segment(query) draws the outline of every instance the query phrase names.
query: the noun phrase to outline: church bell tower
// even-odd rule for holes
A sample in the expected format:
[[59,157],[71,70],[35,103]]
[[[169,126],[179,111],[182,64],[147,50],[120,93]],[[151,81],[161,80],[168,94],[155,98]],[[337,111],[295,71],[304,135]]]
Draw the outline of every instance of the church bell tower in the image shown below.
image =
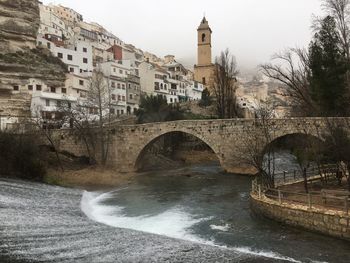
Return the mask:
[[194,66],[194,80],[203,84],[207,87],[211,87],[212,78],[214,69],[214,65],[212,63],[212,31],[210,27],[208,22],[204,16],[197,30],[198,39],[197,54],[197,65]]
[[208,22],[204,16],[203,18],[200,25],[197,30],[198,34],[198,59],[197,66],[204,66],[211,65],[212,61],[212,56],[211,47],[212,49],[211,42],[211,37],[212,31],[210,27],[209,26]]

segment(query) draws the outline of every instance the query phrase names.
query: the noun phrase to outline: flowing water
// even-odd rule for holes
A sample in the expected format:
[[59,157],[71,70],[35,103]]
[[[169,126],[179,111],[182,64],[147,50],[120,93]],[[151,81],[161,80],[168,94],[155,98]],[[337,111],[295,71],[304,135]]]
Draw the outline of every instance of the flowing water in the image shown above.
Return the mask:
[[[255,216],[249,209],[249,193],[251,186],[251,178],[243,176],[225,174],[216,164],[207,164],[167,171],[152,172],[140,174],[131,185],[104,192],[83,192],[34,184],[28,185],[21,182],[3,182],[4,193],[0,193],[0,207],[7,215],[0,215],[0,227],[5,242],[0,242],[0,255],[19,259],[23,262],[52,262],[58,262],[74,260],[74,262],[173,262],[218,262],[230,260],[236,262],[350,262],[350,243],[336,239],[285,226],[275,222]],[[293,159],[285,153],[279,156],[277,162],[279,169],[294,168]],[[199,248],[193,248],[191,244],[198,244]],[[110,239],[116,239],[112,245]]]

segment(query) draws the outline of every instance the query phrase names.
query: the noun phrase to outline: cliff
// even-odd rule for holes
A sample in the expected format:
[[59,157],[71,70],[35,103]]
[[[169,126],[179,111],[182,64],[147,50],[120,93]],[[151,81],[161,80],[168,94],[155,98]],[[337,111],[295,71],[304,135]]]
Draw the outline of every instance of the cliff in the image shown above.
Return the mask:
[[21,50],[35,48],[36,44],[36,38],[37,32],[39,28],[40,23],[39,8],[37,0],[0,0],[0,53],[16,52]]
[[[36,41],[37,33],[40,23],[38,0],[0,0],[0,115],[29,115],[31,96],[26,88],[30,79],[37,79],[52,87],[59,87],[63,86],[66,78],[65,75],[67,68],[59,59],[52,56],[49,50],[36,48]],[[19,86],[21,91],[14,93],[13,91],[13,86]]]

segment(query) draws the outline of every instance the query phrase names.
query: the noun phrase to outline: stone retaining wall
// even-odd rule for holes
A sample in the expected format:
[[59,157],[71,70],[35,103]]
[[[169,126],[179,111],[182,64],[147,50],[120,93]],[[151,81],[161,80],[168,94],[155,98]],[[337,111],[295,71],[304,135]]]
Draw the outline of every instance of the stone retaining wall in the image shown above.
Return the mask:
[[253,211],[268,218],[290,225],[321,233],[340,238],[345,239],[350,241],[350,216],[344,212],[338,211],[333,211],[314,208],[310,209],[306,206],[302,205],[296,205],[284,203],[280,204],[276,201],[268,198],[263,195],[260,199],[256,194],[251,194],[251,207]]

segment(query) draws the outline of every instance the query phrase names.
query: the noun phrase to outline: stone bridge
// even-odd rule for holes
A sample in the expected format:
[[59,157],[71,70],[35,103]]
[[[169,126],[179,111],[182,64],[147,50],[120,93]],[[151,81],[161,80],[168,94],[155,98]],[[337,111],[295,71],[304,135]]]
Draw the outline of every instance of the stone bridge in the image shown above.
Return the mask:
[[[160,123],[153,123],[140,125],[120,126],[115,128],[115,134],[113,140],[113,145],[109,161],[113,165],[119,170],[124,172],[133,171],[137,168],[137,161],[141,158],[146,147],[163,135],[175,132],[181,132],[193,135],[201,140],[209,146],[217,156],[222,166],[226,171],[242,173],[252,173],[251,166],[241,157],[245,148],[247,147],[247,137],[252,136],[252,132],[257,133],[262,133],[264,128],[258,125],[256,119],[231,119],[229,120],[195,120],[179,121]],[[269,126],[270,140],[274,140],[281,137],[292,134],[307,134],[313,136],[322,137],[326,130],[328,120],[321,118],[292,118],[288,119],[279,119],[269,120]],[[331,119],[337,122],[343,122],[345,119]]]
[[[108,163],[120,172],[131,172],[137,170],[137,165],[138,161],[142,156],[147,146],[151,144],[163,135],[175,132],[181,132],[192,135],[203,141],[211,148],[218,158],[222,166],[226,171],[236,173],[253,173],[252,166],[243,158],[245,149],[247,148],[247,141],[264,132],[264,126],[260,125],[256,119],[232,119],[228,120],[191,120],[135,125],[114,126],[112,130],[113,134],[108,159]],[[270,142],[287,135],[298,134],[305,134],[322,138],[327,131],[327,123],[331,122],[341,126],[346,122],[350,123],[350,119],[340,118],[324,119],[326,118],[290,118],[288,119],[277,119],[269,120],[269,127],[268,129]],[[68,140],[63,140],[60,148],[78,155],[82,155],[84,150],[80,142]],[[257,151],[263,151],[266,145],[255,145]]]

